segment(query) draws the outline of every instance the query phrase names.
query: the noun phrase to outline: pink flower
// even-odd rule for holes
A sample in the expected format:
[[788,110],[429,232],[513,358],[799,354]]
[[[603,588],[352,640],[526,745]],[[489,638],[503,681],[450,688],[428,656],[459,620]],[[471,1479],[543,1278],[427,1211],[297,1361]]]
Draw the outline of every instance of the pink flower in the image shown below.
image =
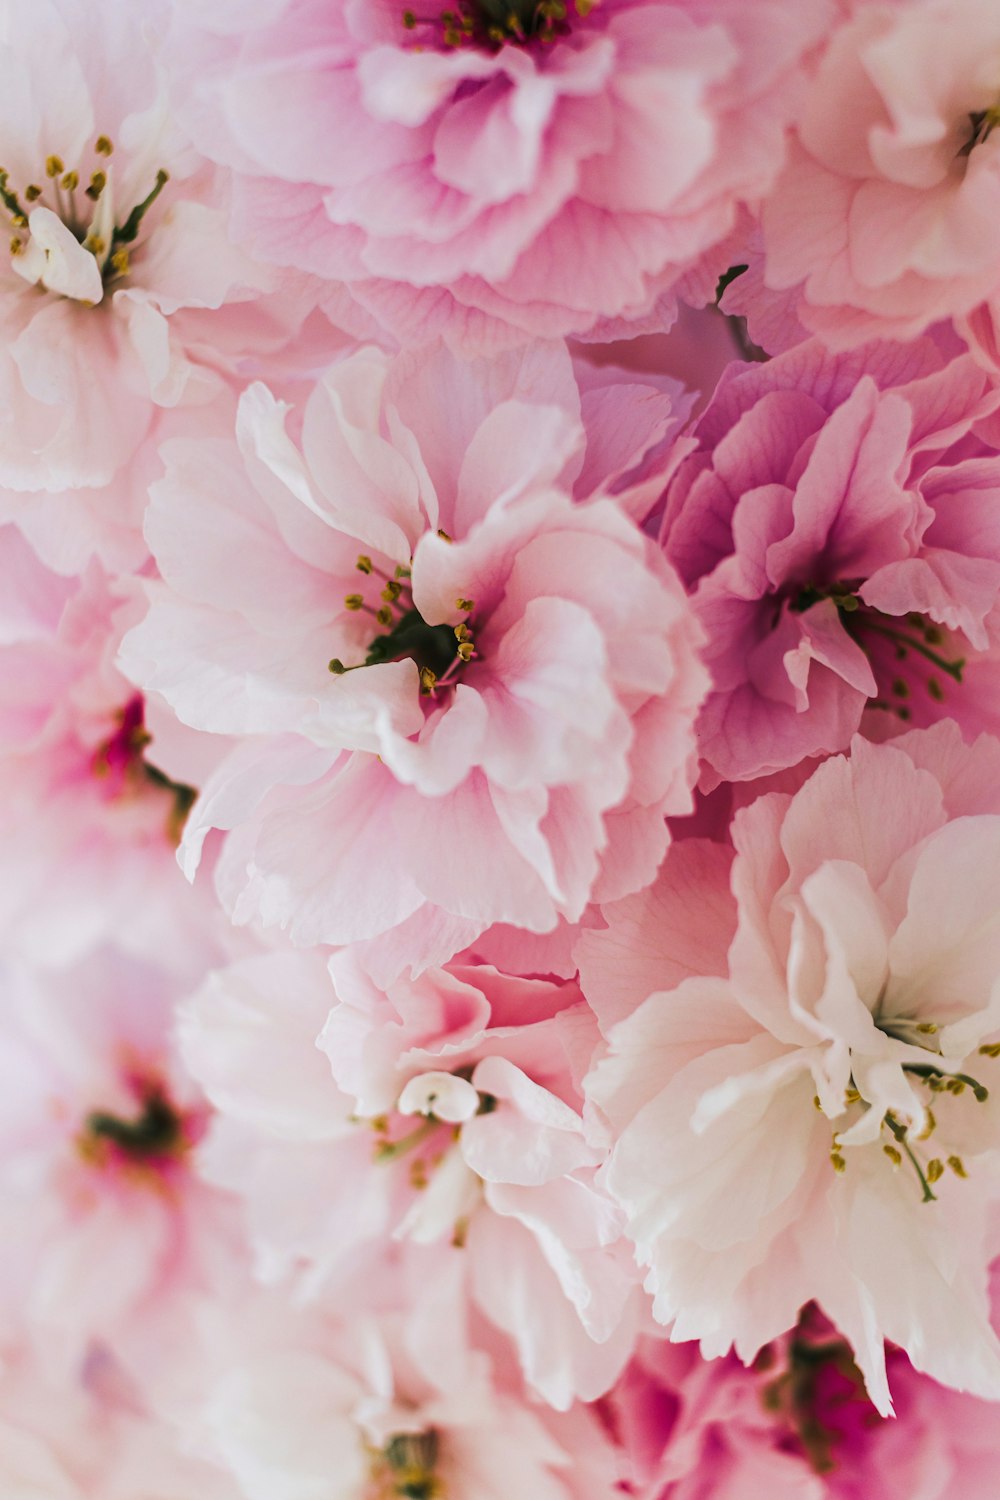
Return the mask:
[[0,207],[8,246],[0,278],[0,518],[28,517],[29,528],[40,526],[30,509],[34,496],[84,490],[80,504],[95,512],[93,491],[103,496],[104,520],[95,515],[88,546],[126,558],[120,534],[128,525],[135,494],[115,489],[116,478],[131,464],[133,487],[143,471],[138,454],[159,409],[203,404],[221,392],[248,356],[286,343],[309,306],[295,295],[265,298],[279,282],[228,239],[215,171],[193,153],[168,109],[161,54],[164,14],[159,6],[103,8],[98,14],[78,0],[41,0],[12,12],[0,46],[0,66],[17,81],[3,107],[3,158],[0,167]]
[[578,1083],[596,1041],[593,1021],[574,986],[513,978],[487,966],[452,965],[378,992],[349,951],[332,959],[333,987],[317,955],[280,953],[254,958],[214,975],[180,1011],[184,1059],[220,1113],[198,1155],[208,1179],[243,1198],[259,1275],[269,1281],[294,1279],[305,1296],[344,1296],[343,1285],[376,1240],[391,1237],[414,1246],[432,1268],[447,1259],[450,1246],[462,1246],[469,1293],[480,1311],[515,1342],[524,1378],[558,1410],[606,1391],[628,1357],[643,1307],[617,1211],[593,1182],[602,1154],[585,1140]]
[[906,1500],[917,1492],[925,1500],[949,1500],[957,1489],[971,1500],[991,1500],[995,1483],[995,1405],[948,1389],[916,1372],[900,1349],[886,1351],[896,1410],[895,1420],[881,1418],[871,1406],[848,1346],[813,1308],[807,1308],[794,1333],[767,1350],[760,1363],[765,1367],[763,1394],[778,1441],[785,1426],[784,1446],[800,1449],[822,1480],[822,1494],[836,1500],[866,1500],[874,1493],[882,1500]]
[[240,1492],[223,1469],[186,1453],[183,1435],[145,1408],[139,1384],[125,1381],[103,1353],[93,1352],[79,1373],[69,1378],[54,1377],[43,1353],[22,1347],[4,1349],[3,1371],[0,1377],[0,1488],[10,1497],[44,1497],[49,1500],[134,1500],[142,1493],[164,1500],[243,1500]]
[[[723,969],[717,947],[697,959],[697,940],[664,966],[663,983],[651,991],[654,951],[623,993],[618,972],[620,946],[631,931],[655,929],[657,909],[669,912],[685,873],[682,844],[672,851],[643,913],[636,898],[625,905],[623,934],[615,907],[605,908],[608,934],[587,936],[581,950],[584,989],[599,1005],[605,989],[623,1013],[645,989],[647,997],[610,1030],[610,1052],[588,1079],[587,1093],[607,1118],[614,1143],[606,1185],[624,1207],[658,1318],[676,1340],[697,1339],[709,1357],[734,1347],[744,1361],[796,1322],[800,1306],[814,1299],[850,1343],[877,1409],[891,1411],[883,1341],[901,1345],[916,1368],[947,1385],[995,1400],[1000,1393],[1000,1345],[990,1327],[986,1280],[1000,1134],[992,1068],[1000,1026],[1000,929],[993,892],[1000,872],[1000,743],[986,738],[967,748],[952,723],[876,746],[856,738],[850,756],[825,761],[795,794],[767,793],[735,816],[731,893],[736,930]],[[713,903],[724,905],[727,888],[719,881]],[[712,882],[711,861],[702,863],[701,879]]]
[[784,1423],[774,1417],[767,1374],[747,1371],[734,1357],[705,1361],[693,1349],[643,1337],[625,1374],[601,1404],[617,1440],[628,1456],[631,1473],[626,1493],[647,1500],[753,1500],[824,1500],[827,1494],[823,1480],[811,1470],[806,1456],[794,1448]]
[[800,319],[834,348],[844,348],[874,337],[912,338],[938,320],[969,315],[982,303],[995,315],[1000,295],[1000,256],[995,229],[1000,201],[1000,16],[992,0],[916,0],[909,4],[877,3],[857,6],[852,20],[835,32],[807,97],[787,169],[763,207],[767,286],[798,291]]
[[408,10],[392,0],[340,0],[325,6],[302,0],[232,9],[220,1],[191,7],[179,28],[202,149],[233,167],[236,233],[265,258],[343,282],[360,305],[407,343],[441,334],[469,346],[521,342],[527,335],[613,337],[627,324],[662,328],[681,277],[697,268],[701,301],[726,261],[720,246],[733,228],[738,206],[768,191],[783,161],[784,131],[801,92],[801,63],[832,17],[827,0],[775,0],[735,6],[722,0],[577,0],[566,7],[466,0],[449,10],[436,1]]
[[[190,1171],[191,1150],[205,1129],[207,1107],[172,1055],[170,1032],[179,976],[166,966],[106,945],[64,970],[45,972],[8,964],[1,977],[5,1024],[0,1039],[3,1108],[2,1199],[3,1320],[38,1341],[53,1362],[72,1367],[94,1337],[141,1365],[158,1340],[184,1341],[186,1319],[240,1250],[231,1206]],[[189,986],[200,955],[187,953]]]
[[505,1350],[491,1343],[485,1350],[467,1317],[457,1267],[450,1263],[432,1276],[399,1257],[370,1260],[354,1286],[349,1321],[311,1308],[307,1318],[274,1299],[252,1299],[218,1327],[200,1368],[204,1395],[190,1424],[200,1447],[234,1476],[246,1500],[394,1500],[405,1495],[505,1500],[513,1493],[539,1500],[611,1500],[619,1494],[612,1448],[589,1411],[553,1414],[530,1404]]
[[648,508],[662,481],[661,451],[673,424],[665,393],[652,384],[637,407],[636,378],[588,370],[579,387],[563,349],[538,346],[490,361],[461,363],[442,349],[394,360],[368,348],[332,367],[305,407],[300,450],[284,429],[285,410],[260,386],[241,401],[240,445],[181,445],[168,451],[169,475],[155,490],[146,532],[167,587],[150,585],[150,615],[125,641],[122,661],[132,679],[163,695],[187,725],[247,737],[207,782],[185,839],[184,864],[193,873],[208,828],[231,829],[218,872],[220,894],[235,920],[283,926],[297,945],[381,940],[383,974],[443,961],[498,922],[544,934],[580,918],[589,899],[636,889],[651,879],[668,841],[664,815],[688,810],[693,766],[691,724],[704,687],[696,627],[673,572],[624,513]]
[[767,774],[846,746],[867,705],[870,733],[893,732],[877,720],[930,724],[947,712],[976,731],[989,723],[996,697],[993,651],[1000,636],[1000,533],[993,517],[1000,476],[995,417],[999,394],[968,355],[945,354],[927,340],[904,347],[876,344],[848,355],[831,356],[813,339],[762,365],[729,368],[694,430],[698,447],[681,464],[668,489],[662,533],[666,552],[693,591],[694,607],[709,640],[704,654],[714,681],[698,725],[703,787]]
[[6,954],[18,952],[43,965],[67,963],[96,942],[113,939],[139,952],[170,953],[170,934],[181,921],[195,950],[202,951],[203,914],[200,899],[177,882],[173,853],[194,791],[159,770],[159,755],[149,753],[148,705],[115,668],[114,659],[125,623],[135,617],[134,600],[92,563],[78,580],[59,577],[43,565],[14,526],[0,527],[0,929]]

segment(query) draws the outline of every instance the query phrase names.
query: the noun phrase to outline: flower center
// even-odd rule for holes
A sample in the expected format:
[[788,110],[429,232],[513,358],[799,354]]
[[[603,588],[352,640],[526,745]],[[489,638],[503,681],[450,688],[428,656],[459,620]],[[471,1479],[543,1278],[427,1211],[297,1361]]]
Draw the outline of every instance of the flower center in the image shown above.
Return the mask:
[[984,110],[968,113],[968,132],[965,140],[958,153],[958,158],[968,158],[976,147],[986,141],[992,133],[1000,124],[1000,99]]
[[440,1443],[436,1431],[432,1428],[423,1432],[394,1434],[382,1451],[376,1455],[373,1466],[374,1476],[379,1487],[376,1491],[377,1500],[444,1500],[445,1491],[434,1472],[438,1462]]
[[93,257],[104,289],[125,279],[131,270],[131,257],[143,220],[169,179],[169,173],[159,168],[149,193],[119,221],[113,203],[111,158],[114,148],[109,136],[99,135],[95,142],[89,171],[78,166],[68,170],[59,155],[49,155],[39,182],[29,182],[21,188],[11,182],[8,170],[0,168],[0,202],[11,219],[10,253],[20,274],[29,281],[84,302],[96,300],[61,284],[52,263],[57,248],[33,234],[29,216],[36,206],[52,210],[79,245]]
[[477,654],[468,621],[474,607],[474,600],[459,597],[455,602],[455,610],[466,615],[466,620],[455,626],[446,624],[430,625],[423,618],[415,606],[409,581],[411,569],[399,566],[392,577],[375,565],[369,556],[361,554],[356,568],[365,575],[381,578],[383,582],[378,605],[369,602],[361,592],[345,595],[344,605],[350,612],[366,612],[376,621],[380,631],[370,640],[364,661],[348,667],[337,657],[328,663],[330,672],[337,676],[367,666],[408,659],[414,661],[418,668],[421,692],[430,696],[440,690],[454,685],[463,667]]
[[93,1165],[104,1168],[115,1164],[157,1170],[176,1162],[186,1151],[191,1143],[187,1122],[170,1099],[162,1083],[148,1078],[136,1078],[130,1082],[139,1108],[133,1117],[125,1117],[101,1110],[90,1112],[77,1142],[81,1153]]
[[863,1430],[882,1421],[872,1405],[849,1346],[819,1314],[814,1305],[807,1304],[786,1344],[765,1346],[753,1367],[759,1371],[778,1369],[762,1388],[762,1404],[773,1417],[783,1418],[816,1473],[827,1474],[837,1467],[837,1451],[844,1442],[857,1440]]
[[[923,1119],[917,1125],[900,1117],[898,1111],[886,1110],[880,1125],[881,1150],[895,1168],[903,1165],[905,1159],[921,1186],[923,1202],[937,1201],[932,1186],[943,1178],[947,1168],[961,1180],[968,1176],[962,1157],[955,1153],[935,1154],[934,1147],[927,1145],[937,1129],[937,1121],[930,1098],[959,1097],[970,1092],[978,1105],[989,1099],[989,1089],[970,1074],[953,1070],[945,1060],[939,1063],[907,1061],[901,1064],[902,1072],[927,1091],[928,1098],[923,1110]],[[909,1046],[921,1047],[933,1056],[940,1056],[938,1023],[905,1017],[884,1018],[876,1013],[874,1018],[879,1030]],[[838,1132],[834,1132],[829,1160],[837,1173],[844,1173],[847,1165]],[[871,1107],[855,1086],[852,1078],[843,1100],[845,1111],[860,1106],[864,1112]],[[979,1055],[991,1058],[1000,1057],[1000,1042],[979,1046]],[[817,1095],[813,1103],[821,1109]]]
[[144,709],[141,695],[135,694],[119,712],[117,729],[95,751],[91,761],[91,772],[105,783],[109,795],[113,798],[142,794],[151,790],[168,793],[167,834],[175,844],[179,842],[187,815],[197,795],[194,788],[173,781],[145,759],[145,751],[152,739],[144,724]]
[[823,587],[808,584],[800,588],[788,606],[794,612],[801,614],[823,599],[831,599],[836,606],[844,629],[864,649],[872,664],[879,686],[879,696],[869,701],[869,707],[889,711],[906,723],[912,718],[911,700],[914,689],[924,690],[936,705],[943,702],[947,692],[943,679],[948,678],[957,685],[961,684],[966,657],[946,655],[946,635],[942,628],[918,613],[912,612],[904,617],[890,616],[863,604],[857,593],[860,579]]
[[[403,25],[408,31],[420,33],[421,45],[431,42],[448,49],[474,45],[494,52],[505,46],[550,45],[571,31],[568,0],[457,0],[452,7],[425,15],[411,9],[403,10]],[[585,18],[600,0],[573,0],[573,7],[578,17]]]

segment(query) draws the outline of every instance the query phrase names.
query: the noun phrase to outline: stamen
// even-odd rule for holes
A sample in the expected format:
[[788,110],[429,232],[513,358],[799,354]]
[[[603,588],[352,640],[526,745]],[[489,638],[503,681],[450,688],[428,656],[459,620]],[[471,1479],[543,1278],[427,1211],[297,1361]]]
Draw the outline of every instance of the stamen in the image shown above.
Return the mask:
[[966,1086],[972,1089],[977,1102],[984,1103],[989,1097],[989,1090],[977,1080],[964,1073],[946,1073],[934,1065],[912,1064],[903,1064],[903,1070],[918,1078],[924,1079],[935,1092],[947,1091],[957,1095],[963,1093]]
[[376,1142],[374,1149],[374,1160],[380,1163],[395,1160],[412,1150],[440,1128],[440,1122],[433,1118],[425,1121],[413,1131],[396,1141],[381,1140]]
[[858,629],[872,632],[895,643],[897,659],[903,660],[910,649],[922,655],[961,685],[962,673],[966,664],[965,658],[957,658],[953,661],[949,661],[931,648],[926,642],[928,637],[923,640],[918,639],[899,630],[876,623],[867,614],[858,619]]
[[908,1158],[916,1173],[922,1188],[924,1202],[937,1201],[937,1197],[932,1191],[928,1177],[925,1173],[918,1159],[907,1141],[907,1128],[898,1122],[891,1112],[887,1112],[884,1118],[884,1122]]
[[130,244],[136,239],[143,219],[169,179],[169,174],[161,168],[157,171],[155,185],[143,200],[133,208],[124,225],[115,229],[114,238],[116,245]]

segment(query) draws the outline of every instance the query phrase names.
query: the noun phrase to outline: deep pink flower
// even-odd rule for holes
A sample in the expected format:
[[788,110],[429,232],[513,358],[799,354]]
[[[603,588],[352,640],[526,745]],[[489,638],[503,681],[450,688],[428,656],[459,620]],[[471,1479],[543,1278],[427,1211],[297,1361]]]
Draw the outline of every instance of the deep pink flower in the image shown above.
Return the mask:
[[995,502],[1000,476],[994,417],[1000,394],[971,358],[924,340],[908,345],[872,345],[845,355],[831,355],[814,339],[766,363],[728,369],[694,431],[698,446],[681,464],[667,491],[662,533],[666,552],[687,582],[708,641],[704,654],[714,681],[698,725],[703,787],[767,774],[845,746],[869,707],[869,730],[880,737],[900,723],[931,723],[947,712],[974,733],[993,724],[996,700],[994,649],[1000,639],[1000,535]]

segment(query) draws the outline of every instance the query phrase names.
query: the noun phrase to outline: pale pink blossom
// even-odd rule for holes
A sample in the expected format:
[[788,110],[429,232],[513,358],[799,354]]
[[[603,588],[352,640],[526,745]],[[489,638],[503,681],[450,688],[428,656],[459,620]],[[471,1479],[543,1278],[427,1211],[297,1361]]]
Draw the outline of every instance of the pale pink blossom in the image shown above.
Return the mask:
[[102,1351],[92,1351],[80,1369],[64,1377],[54,1376],[44,1357],[26,1347],[4,1348],[0,1387],[0,1488],[15,1500],[145,1500],[242,1500],[241,1492],[222,1468],[189,1454],[183,1434],[145,1409],[140,1386],[123,1380]]
[[813,339],[766,363],[729,367],[693,433],[698,445],[680,464],[668,488],[661,536],[668,555],[687,582],[708,641],[703,655],[714,680],[698,724],[703,787],[765,775],[846,746],[868,707],[866,730],[878,736],[893,731],[880,720],[923,725],[948,713],[974,732],[993,725],[996,669],[992,658],[1000,635],[1000,534],[993,515],[1000,472],[995,414],[1000,393],[970,356],[922,339],[907,346],[883,344],[833,356]]
[[[161,770],[150,750],[149,706],[113,665],[122,631],[136,612],[131,594],[91,563],[77,579],[62,578],[44,566],[15,527],[0,526],[0,927],[6,954],[17,952],[42,965],[68,962],[93,944],[110,938],[140,953],[151,951],[171,961],[171,934],[182,924],[189,952],[204,952],[205,908],[199,896],[177,880],[173,852],[194,791]],[[225,741],[203,756],[203,773],[226,747]],[[197,759],[188,753],[186,770],[198,770]]]
[[[152,436],[158,410],[203,404],[218,396],[247,362],[288,341],[310,305],[293,288],[276,296],[279,280],[229,239],[217,173],[193,151],[168,104],[161,52],[167,12],[161,5],[92,7],[75,0],[41,0],[9,11],[0,39],[0,65],[9,81],[0,113],[4,145],[0,171],[0,212],[6,233],[0,284],[0,517],[45,530],[30,508],[36,494],[50,513],[67,491],[83,490],[80,504],[90,513],[77,544],[135,564],[135,487],[150,463],[139,451]],[[130,467],[131,486],[117,482]]]
[[459,1245],[472,1301],[515,1342],[524,1378],[558,1410],[606,1391],[628,1357],[644,1308],[617,1211],[593,1181],[602,1153],[585,1140],[578,1081],[592,1054],[597,1031],[576,987],[511,977],[487,966],[452,965],[378,991],[351,952],[334,957],[331,984],[318,955],[276,952],[217,972],[180,1011],[180,1032],[186,1062],[219,1112],[198,1155],[205,1176],[243,1198],[259,1277],[337,1306],[347,1280],[367,1262],[374,1242],[392,1237],[413,1247],[432,1268]]
[[165,583],[149,585],[150,612],[123,644],[123,668],[134,681],[166,698],[184,724],[245,738],[209,779],[186,829],[183,866],[192,873],[209,828],[230,830],[218,869],[219,892],[233,919],[282,926],[297,945],[380,940],[383,974],[443,961],[497,923],[545,934],[580,918],[589,900],[635,889],[650,881],[667,843],[666,815],[688,811],[694,766],[691,726],[705,685],[696,626],[675,575],[626,514],[648,509],[661,484],[673,421],[667,389],[618,371],[574,369],[559,346],[538,345],[490,360],[462,362],[443,350],[392,359],[369,347],[333,366],[305,405],[300,447],[285,428],[286,410],[260,385],[240,402],[239,446],[192,444],[167,449],[168,475],[154,490],[146,532]]
[[886,0],[856,6],[854,16],[833,34],[798,121],[788,166],[763,208],[767,287],[796,292],[800,320],[835,348],[845,348],[875,337],[911,338],[943,318],[992,321],[1000,305],[1000,255],[995,230],[1000,198],[1000,15],[991,0]]
[[612,1500],[618,1494],[615,1455],[597,1420],[581,1408],[560,1415],[529,1405],[515,1365],[496,1343],[483,1348],[468,1318],[458,1267],[452,1261],[430,1276],[407,1258],[370,1259],[364,1279],[354,1288],[350,1320],[310,1310],[308,1318],[272,1299],[252,1302],[234,1318],[218,1320],[205,1360],[205,1395],[191,1424],[199,1448],[231,1472],[248,1500],[387,1500],[404,1495],[448,1496],[448,1500],[506,1500],[513,1492],[539,1500]]
[[[168,967],[107,945],[59,971],[41,971],[9,963],[1,974],[4,1023],[0,1046],[3,1151],[0,1156],[3,1323],[37,1340],[51,1362],[70,1370],[95,1337],[142,1366],[146,1347],[165,1339],[183,1342],[196,1306],[240,1259],[233,1207],[191,1171],[191,1153],[207,1122],[208,1108],[175,1057],[170,1036],[175,999],[188,986]],[[188,954],[191,968],[197,970],[199,954]]]
[[757,0],[750,6],[719,0],[578,0],[557,13],[523,0],[505,8],[489,0],[401,7],[395,0],[267,3],[233,10],[226,0],[182,6],[178,26],[179,72],[188,74],[195,133],[202,150],[233,167],[235,229],[262,257],[344,283],[352,299],[407,344],[436,335],[479,347],[543,336],[617,337],[622,327],[661,329],[673,314],[675,291],[688,274],[692,294],[704,301],[721,269],[739,206],[768,191],[784,159],[784,132],[802,93],[804,62],[833,17],[826,0]]
[[[856,737],[850,757],[829,758],[796,793],[766,793],[733,819],[734,861],[729,885],[735,933],[722,970],[718,947],[693,945],[663,966],[663,984],[652,989],[655,948],[624,987],[619,980],[617,912],[606,907],[608,934],[584,939],[584,991],[598,1003],[605,988],[622,1018],[610,1031],[610,1051],[588,1080],[588,1093],[610,1126],[613,1148],[606,1184],[625,1209],[656,1312],[674,1340],[699,1339],[706,1356],[734,1349],[745,1360],[797,1321],[799,1307],[814,1299],[850,1343],[878,1410],[891,1410],[883,1347],[887,1339],[904,1348],[916,1368],[955,1388],[994,1399],[1000,1394],[1000,1345],[990,1327],[987,1285],[989,1213],[997,1195],[1000,1135],[992,1067],[1000,1019],[1000,933],[993,890],[1000,865],[1000,744],[988,738],[966,747],[952,723],[876,746]],[[655,929],[655,911],[669,909],[684,871],[679,847],[668,858],[645,919],[636,899],[624,906],[625,931]],[[715,906],[728,899],[719,858]],[[712,861],[702,860],[701,879],[712,881]]]

